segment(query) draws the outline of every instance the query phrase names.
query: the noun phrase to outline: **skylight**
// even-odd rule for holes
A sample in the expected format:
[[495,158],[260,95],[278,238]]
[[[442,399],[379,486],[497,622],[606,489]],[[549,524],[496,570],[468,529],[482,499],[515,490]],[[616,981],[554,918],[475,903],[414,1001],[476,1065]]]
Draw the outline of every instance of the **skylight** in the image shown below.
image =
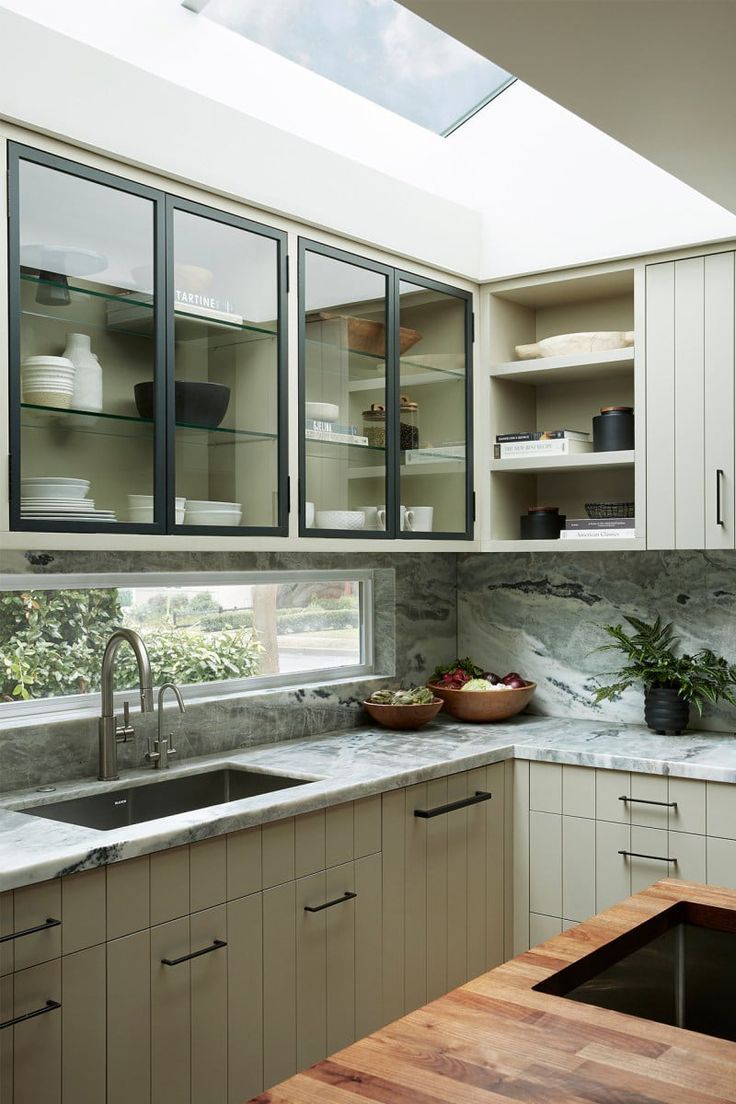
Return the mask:
[[514,80],[510,74],[392,0],[204,0],[188,1],[185,6],[198,9],[209,19],[438,134],[445,136],[474,114]]

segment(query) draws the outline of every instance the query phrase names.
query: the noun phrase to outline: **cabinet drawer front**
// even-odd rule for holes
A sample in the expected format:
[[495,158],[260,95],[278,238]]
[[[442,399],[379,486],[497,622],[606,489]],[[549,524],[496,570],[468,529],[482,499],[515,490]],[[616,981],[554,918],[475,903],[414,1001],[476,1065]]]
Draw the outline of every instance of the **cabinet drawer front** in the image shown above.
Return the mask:
[[228,1054],[229,1104],[240,1104],[263,1091],[263,945],[262,894],[256,893],[227,904],[228,975]]
[[65,877],[61,880],[63,925],[61,930],[62,944],[62,953],[65,955],[104,943],[106,938],[106,871],[104,867],[100,867]]
[[263,885],[261,834],[261,827],[256,827],[228,834],[226,838],[227,873],[227,899],[231,901],[259,892]]
[[670,876],[693,882],[705,883],[707,879],[706,852],[706,837],[702,835],[692,834],[672,830],[669,835],[669,856],[675,859],[676,863],[670,867]]
[[558,764],[541,762],[530,762],[530,808],[535,811],[551,813],[562,813],[562,766]]
[[262,855],[263,885],[264,889],[274,887],[295,879],[295,823],[293,818],[265,824],[261,829],[262,841]]
[[151,1104],[177,1104],[181,1101],[189,1101],[190,1089],[191,1034],[190,995],[190,961],[173,966],[164,966],[162,959],[174,960],[190,953],[190,924],[188,916],[153,928],[150,934],[151,962]]
[[631,878],[631,894],[636,893],[647,888],[655,882],[674,875],[675,864],[669,864],[669,846],[668,833],[661,829],[631,826],[631,855],[627,857],[630,866]]
[[530,912],[553,916],[562,916],[562,815],[531,811],[530,819]]
[[226,836],[217,836],[191,845],[189,850],[190,874],[190,911],[195,913],[225,903],[227,874],[226,869]]
[[151,1097],[151,974],[150,931],[146,930],[107,943],[107,1104],[149,1104]]
[[[9,941],[12,945],[15,970],[21,970],[58,957],[61,953],[61,924],[43,927],[50,920],[62,921],[61,881],[55,880],[25,887],[14,891],[14,907],[13,932],[17,937]],[[37,927],[43,928],[37,932],[28,931]]]
[[354,802],[354,856],[358,858],[379,852],[381,848],[382,835],[381,830],[381,795],[377,794]]
[[148,855],[110,865],[107,869],[107,939],[112,940],[150,927],[150,864]]
[[[14,924],[13,891],[8,891],[0,894],[0,937],[12,936],[14,930]],[[13,946],[14,940],[6,940],[0,943],[0,978],[12,973],[14,967],[14,953]],[[8,1015],[2,1018],[10,1018]]]
[[[228,1046],[227,1042],[229,946],[224,946],[210,953],[191,960],[191,1104],[227,1104],[228,1080]],[[190,945],[193,952],[213,945],[216,940],[227,943],[226,905],[220,905],[193,914],[190,919]]]
[[106,1098],[106,947],[102,944],[65,956],[62,961],[63,1006],[61,1011],[62,1035],[62,1104],[101,1104]]
[[150,918],[151,926],[156,926],[189,914],[190,908],[190,848],[185,846],[151,854],[150,859]]
[[596,820],[629,825],[630,821],[628,802],[621,801],[621,797],[631,797],[631,777],[629,772],[596,769]]
[[630,869],[627,858],[619,852],[630,849],[631,831],[630,826],[599,820],[596,824],[596,912],[600,912],[619,902],[630,895],[631,889]]
[[736,890],[736,841],[732,840],[713,837],[707,837],[707,878],[708,884],[719,886],[729,889]]
[[704,835],[706,831],[706,785],[704,781],[670,777],[669,782],[669,800],[674,803],[669,812],[669,829],[673,831]]
[[668,789],[668,782],[665,776],[648,775],[631,773],[631,782],[630,801],[621,803],[628,805],[631,825],[660,829],[667,829],[669,824],[670,800]]
[[[14,1029],[6,1029],[13,1035],[13,1104],[61,1104],[61,1007],[55,1009],[19,1024]],[[61,961],[57,960],[16,972],[14,976],[14,1016],[21,1016],[43,1008],[47,1001],[62,1002],[61,976]]]
[[595,819],[596,811],[595,770],[590,768],[567,765],[562,766],[562,811],[565,815]]
[[595,891],[595,821],[567,816],[562,819],[562,851],[563,855],[562,876],[562,915],[569,920],[583,921],[596,913]]
[[708,782],[706,786],[707,796],[707,835],[736,840],[736,784]]

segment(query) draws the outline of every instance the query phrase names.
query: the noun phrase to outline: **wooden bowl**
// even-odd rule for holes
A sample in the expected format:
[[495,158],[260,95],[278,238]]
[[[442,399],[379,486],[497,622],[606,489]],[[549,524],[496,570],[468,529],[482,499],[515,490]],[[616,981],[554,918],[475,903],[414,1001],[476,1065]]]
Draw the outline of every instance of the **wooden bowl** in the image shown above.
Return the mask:
[[[340,320],[346,324],[346,334],[348,347],[355,351],[383,357],[386,353],[385,324],[380,321],[338,314],[333,312],[325,311],[319,313],[319,319],[324,320]],[[414,329],[402,326],[399,333],[400,355],[406,352],[421,339],[422,334]]]
[[363,705],[370,716],[382,726],[393,729],[417,729],[434,718],[442,708],[444,703],[438,696],[431,703],[410,705],[393,705],[364,701]]
[[450,714],[459,719],[475,722],[499,722],[510,718],[523,710],[530,700],[536,688],[536,683],[531,682],[522,688],[499,691],[467,691],[450,689],[430,683],[428,687],[434,694],[443,700]]

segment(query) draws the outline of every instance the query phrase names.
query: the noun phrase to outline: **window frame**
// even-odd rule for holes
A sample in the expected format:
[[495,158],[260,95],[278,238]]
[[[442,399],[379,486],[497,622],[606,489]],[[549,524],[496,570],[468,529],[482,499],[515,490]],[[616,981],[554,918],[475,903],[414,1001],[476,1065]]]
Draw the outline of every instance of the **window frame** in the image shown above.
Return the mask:
[[[361,663],[333,668],[190,684],[180,687],[184,701],[193,704],[204,701],[248,696],[252,693],[295,690],[304,687],[376,677],[374,625],[375,617],[374,590],[374,573],[371,569],[343,570],[283,570],[265,571],[187,572],[145,572],[0,575],[0,591],[5,592],[84,589],[143,588],[186,586],[269,585],[281,583],[350,581],[359,583],[360,637]],[[0,729],[57,720],[71,720],[100,714],[100,691],[89,693],[0,703]],[[131,699],[135,708],[136,688],[115,692],[115,708],[122,708],[123,701]]]

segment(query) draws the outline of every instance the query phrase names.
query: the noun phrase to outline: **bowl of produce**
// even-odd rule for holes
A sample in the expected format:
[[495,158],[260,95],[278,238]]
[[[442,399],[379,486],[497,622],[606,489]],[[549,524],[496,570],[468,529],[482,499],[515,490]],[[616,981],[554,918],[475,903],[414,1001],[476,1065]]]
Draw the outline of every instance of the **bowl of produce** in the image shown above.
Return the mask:
[[506,720],[522,711],[529,702],[536,688],[536,683],[529,682],[516,672],[510,672],[502,677],[493,672],[484,670],[467,658],[446,667],[437,667],[428,686],[429,690],[444,701],[449,713],[458,719],[479,722],[496,722]]
[[443,706],[443,700],[424,687],[410,689],[388,690],[377,690],[363,705],[370,716],[382,726],[394,729],[417,729],[434,718]]

